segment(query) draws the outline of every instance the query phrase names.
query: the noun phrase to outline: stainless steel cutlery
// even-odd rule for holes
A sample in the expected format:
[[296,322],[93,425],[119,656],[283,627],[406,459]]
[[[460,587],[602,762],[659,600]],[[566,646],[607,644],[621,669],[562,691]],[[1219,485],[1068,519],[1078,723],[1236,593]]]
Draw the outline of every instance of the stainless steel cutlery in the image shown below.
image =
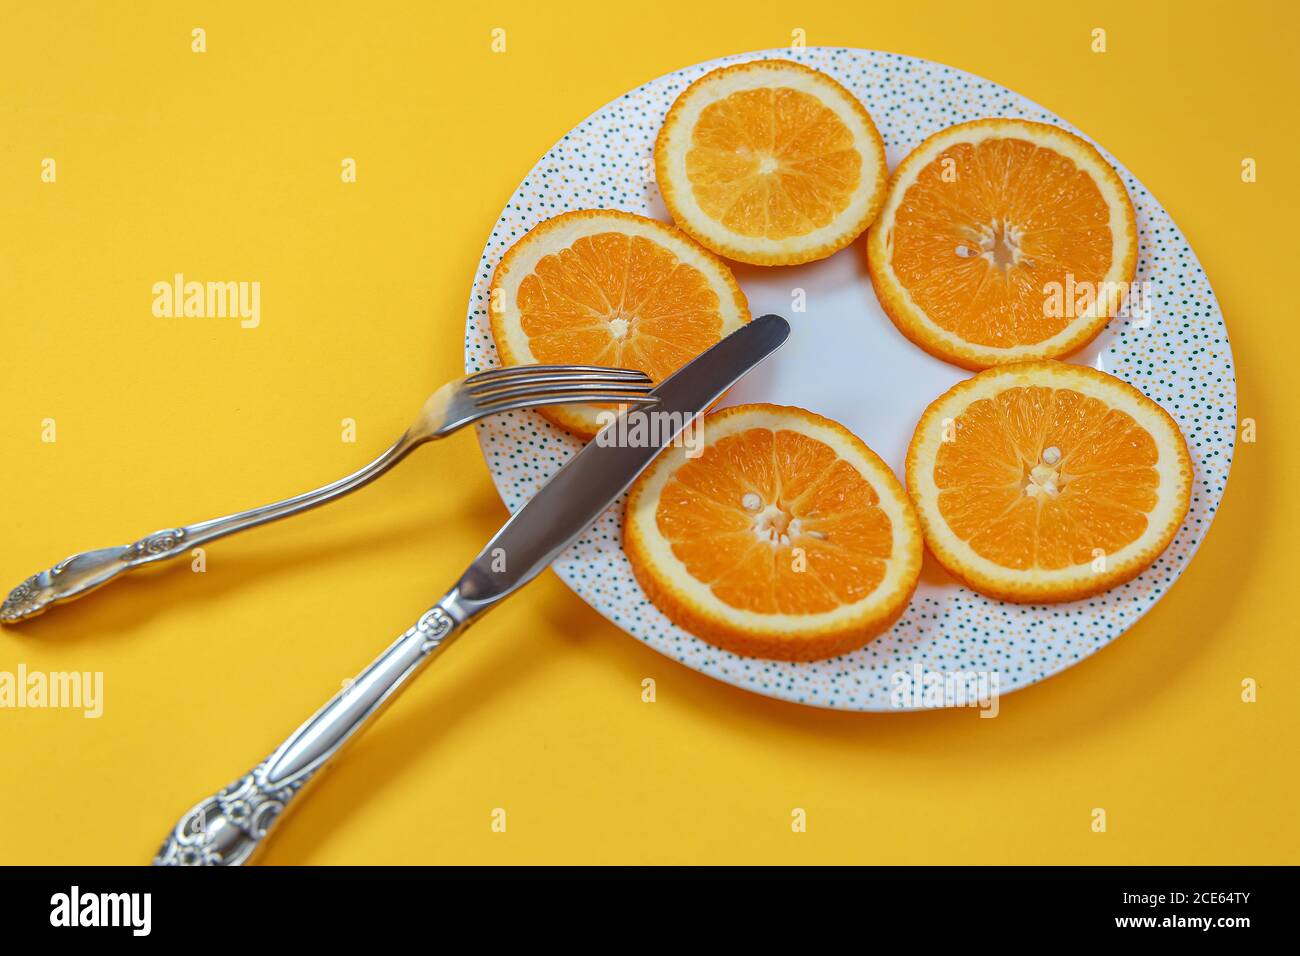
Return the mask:
[[538,575],[629,487],[652,460],[735,382],[785,342],[790,326],[780,316],[768,315],[753,320],[712,347],[653,390],[653,408],[624,410],[623,416],[664,414],[672,426],[648,430],[660,443],[636,447],[593,441],[576,454],[484,547],[455,585],[347,686],[288,737],[269,757],[228,787],[200,801],[179,820],[154,858],[157,865],[230,865],[246,863],[263,844],[275,823],[307,782],[380,713],[414,677],[486,611]]
[[0,623],[14,623],[39,614],[51,605],[74,599],[135,568],[162,562],[213,540],[314,508],[350,493],[383,475],[420,445],[444,437],[485,416],[532,407],[580,402],[608,402],[638,406],[653,404],[651,381],[642,371],[571,365],[528,365],[489,370],[444,385],[428,398],[415,422],[378,458],[350,475],[319,488],[275,503],[190,525],[158,530],[133,543],[78,553],[30,577],[13,589],[0,607]]

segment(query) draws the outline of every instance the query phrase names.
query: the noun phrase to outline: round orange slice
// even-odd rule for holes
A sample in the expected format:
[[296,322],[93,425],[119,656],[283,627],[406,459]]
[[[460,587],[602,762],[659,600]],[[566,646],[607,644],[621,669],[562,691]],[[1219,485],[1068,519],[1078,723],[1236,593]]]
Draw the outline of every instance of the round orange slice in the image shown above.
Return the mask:
[[[673,227],[619,210],[569,211],[539,224],[508,250],[495,271],[490,288],[489,315],[494,339],[503,364],[584,364],[640,369],[659,382],[751,318],[746,299],[726,265]],[[605,406],[575,404],[538,409],[549,420],[585,438],[593,437],[602,425],[598,417]]]
[[739,654],[783,660],[815,660],[849,652],[889,628],[903,611],[918,581],[923,546],[916,515],[899,481],[875,453],[842,425],[799,408],[753,403],[724,409],[702,419],[702,442],[666,449],[632,487],[624,520],[624,546],[636,576],[652,602],[674,622],[711,643]]
[[935,356],[969,369],[1068,355],[1092,340],[1118,311],[1136,273],[1137,239],[1134,209],[1118,175],[1092,145],[1055,126],[1014,119],[991,119],[955,125],[926,139],[895,170],[884,207],[867,235],[869,273],[882,307],[904,335]]
[[654,153],[658,185],[675,222],[703,245],[731,259],[762,265],[789,265],[824,258],[853,242],[876,216],[884,199],[888,173],[883,141],[867,111],[853,95],[828,75],[791,61],[768,60],[717,69],[691,84],[674,103],[657,138]]
[[1158,405],[1121,380],[1086,366],[1044,361],[989,369],[957,385],[926,408],[907,452],[906,475],[929,549],[946,569],[976,591],[1008,601],[1030,603],[1074,600],[1093,595],[1135,577],[1161,554],[1184,521],[1190,502],[1192,467],[1186,443],[1174,420]]

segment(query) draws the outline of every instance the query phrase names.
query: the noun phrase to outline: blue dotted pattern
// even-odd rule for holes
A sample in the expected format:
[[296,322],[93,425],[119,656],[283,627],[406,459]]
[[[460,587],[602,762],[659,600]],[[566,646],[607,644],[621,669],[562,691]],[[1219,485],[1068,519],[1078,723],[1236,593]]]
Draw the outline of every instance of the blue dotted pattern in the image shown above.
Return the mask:
[[[674,660],[733,685],[781,699],[829,708],[869,711],[891,711],[891,676],[920,662],[926,671],[997,671],[1002,694],[1043,680],[1093,653],[1127,630],[1173,584],[1203,540],[1222,496],[1231,464],[1236,430],[1236,382],[1226,327],[1206,276],[1185,238],[1145,187],[1102,149],[1123,179],[1136,208],[1139,234],[1138,282],[1149,282],[1153,320],[1115,319],[1103,335],[1103,367],[1160,403],[1177,420],[1189,443],[1197,476],[1189,516],[1168,550],[1138,578],[1093,599],[1064,605],[1020,606],[988,599],[956,584],[921,591],[896,626],[863,649],[838,658],[810,663],[787,663],[740,657],[707,644],[672,624],[644,596],[620,547],[623,501],[616,503],[554,565],[556,572],[578,595],[618,626]],[[744,54],[689,67],[651,82],[606,105],[562,138],[533,169],[509,201],[485,246],[470,298],[465,341],[466,371],[498,366],[486,309],[491,273],[508,247],[542,220],[575,208],[617,208],[666,219],[653,179],[653,143],[664,115],[681,90],[713,68],[756,59],[793,59],[828,73],[862,100],[883,135],[892,168],[925,137],[955,123],[990,117],[1021,117],[1079,131],[1018,94],[959,70],[902,55],[854,49],[812,48]],[[581,444],[534,412],[495,417],[479,426],[480,442],[498,491],[513,513]]]

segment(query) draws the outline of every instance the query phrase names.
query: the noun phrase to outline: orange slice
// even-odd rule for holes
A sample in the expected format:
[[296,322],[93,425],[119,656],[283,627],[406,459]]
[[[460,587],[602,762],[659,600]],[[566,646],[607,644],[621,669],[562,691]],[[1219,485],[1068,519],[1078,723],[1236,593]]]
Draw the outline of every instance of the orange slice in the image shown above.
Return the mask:
[[1136,273],[1137,239],[1134,209],[1119,177],[1092,145],[1058,127],[1012,119],[991,119],[955,125],[926,139],[895,170],[884,207],[867,235],[869,272],[881,305],[904,335],[933,355],[969,369],[1067,355],[1091,341],[1118,310]]
[[658,187],[676,223],[705,246],[732,259],[760,265],[796,264],[827,257],[852,242],[874,219],[884,199],[888,173],[883,141],[862,103],[828,75],[793,62],[770,59],[714,70],[689,86],[671,107],[654,147]]
[[703,445],[672,447],[662,453],[631,489],[624,524],[624,546],[637,578],[654,604],[676,623],[700,637],[735,653],[784,660],[814,660],[847,653],[889,628],[902,613],[918,581],[923,546],[915,513],[900,483],[878,456],[842,425],[799,408],[755,404],[732,407],[707,416],[702,423]]
[[[726,265],[671,226],[623,211],[602,210],[569,212],[539,224],[508,250],[494,274],[490,289],[489,314],[494,339],[503,364],[586,364],[640,369],[659,382],[751,318],[746,299]],[[539,408],[549,420],[588,439],[599,431],[601,405],[573,405]]]
[[1192,467],[1186,443],[1176,424],[1162,408],[1125,382],[1089,367],[1046,361],[988,369],[951,389],[926,408],[907,452],[906,475],[930,551],[954,576],[985,595],[1021,603],[1075,600],[1095,594],[1135,577],[1165,550],[1185,518],[1190,502]]

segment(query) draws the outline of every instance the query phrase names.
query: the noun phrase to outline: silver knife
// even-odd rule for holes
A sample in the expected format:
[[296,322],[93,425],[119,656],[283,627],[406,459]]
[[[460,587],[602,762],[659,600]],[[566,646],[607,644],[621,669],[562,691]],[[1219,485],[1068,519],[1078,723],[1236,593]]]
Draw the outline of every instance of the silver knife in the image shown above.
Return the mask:
[[376,716],[422,669],[486,611],[538,575],[612,504],[666,446],[740,378],[784,343],[790,327],[781,316],[765,315],[742,326],[660,384],[652,393],[660,400],[650,411],[634,410],[623,414],[658,414],[666,427],[650,430],[663,444],[633,447],[590,442],[549,480],[492,538],[449,592],[395,642],[253,770],[223,790],[199,802],[179,820],[154,858],[154,865],[241,865],[262,847],[275,822],[306,783]]

